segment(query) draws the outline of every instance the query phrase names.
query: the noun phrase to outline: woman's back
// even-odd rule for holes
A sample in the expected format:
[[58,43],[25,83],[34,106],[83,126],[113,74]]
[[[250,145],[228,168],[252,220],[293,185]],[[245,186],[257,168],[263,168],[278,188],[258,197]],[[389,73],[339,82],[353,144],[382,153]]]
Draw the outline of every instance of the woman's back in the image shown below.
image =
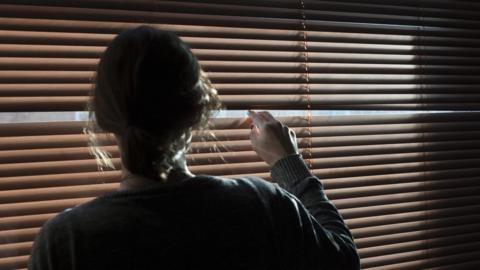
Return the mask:
[[[159,269],[207,269],[228,267],[228,269],[266,269],[266,262],[270,262],[276,257],[273,253],[274,243],[267,213],[268,206],[257,189],[261,189],[263,194],[266,190],[264,184],[260,184],[258,180],[237,180],[221,179],[205,176],[197,176],[175,184],[129,191],[118,191],[107,194],[87,203],[63,212],[44,226],[42,236],[46,239],[55,239],[47,241],[37,240],[35,249],[44,250],[33,258],[31,267],[38,269]],[[50,263],[59,265],[47,266]],[[52,252],[56,254],[46,254]]]
[[[272,172],[290,191],[298,193],[301,203],[291,194],[279,186],[254,177],[227,179],[202,175],[155,187],[111,192],[87,203],[65,211],[45,224],[35,242],[34,251],[29,263],[29,269],[160,269],[164,267],[168,269],[358,269],[358,259],[352,237],[336,209],[324,195],[321,184],[315,176],[309,174],[301,158],[294,154],[277,163]],[[288,178],[295,172],[300,178]],[[311,206],[309,211],[303,205]]]

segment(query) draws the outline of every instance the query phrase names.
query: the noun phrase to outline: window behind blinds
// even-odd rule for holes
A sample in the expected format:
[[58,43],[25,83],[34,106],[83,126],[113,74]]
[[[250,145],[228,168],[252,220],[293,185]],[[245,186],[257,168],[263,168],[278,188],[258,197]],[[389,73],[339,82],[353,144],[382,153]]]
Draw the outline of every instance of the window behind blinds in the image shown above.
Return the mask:
[[[302,153],[313,171],[324,183],[327,194],[335,203],[353,232],[362,260],[362,269],[478,269],[480,262],[480,66],[480,5],[474,1],[434,0],[397,1],[389,0],[327,1],[265,0],[157,1],[127,0],[41,1],[15,0],[0,3],[0,112],[75,111],[84,110],[98,58],[110,40],[120,31],[141,24],[148,24],[174,31],[193,48],[229,110],[260,109],[285,110],[288,116],[279,119],[296,130]],[[89,154],[83,121],[15,123],[0,124],[0,269],[25,269],[34,236],[44,222],[58,212],[113,190],[118,186],[121,170],[99,171],[94,158]],[[207,142],[195,136],[188,162],[193,173],[223,176],[254,175],[269,179],[268,167],[252,151],[248,138],[249,128],[241,125],[241,118],[215,118],[212,130],[218,140]],[[321,115],[321,110],[389,110],[403,113],[343,116]],[[120,170],[119,153],[114,141],[101,137],[116,166]],[[291,110],[305,110],[300,115]]]

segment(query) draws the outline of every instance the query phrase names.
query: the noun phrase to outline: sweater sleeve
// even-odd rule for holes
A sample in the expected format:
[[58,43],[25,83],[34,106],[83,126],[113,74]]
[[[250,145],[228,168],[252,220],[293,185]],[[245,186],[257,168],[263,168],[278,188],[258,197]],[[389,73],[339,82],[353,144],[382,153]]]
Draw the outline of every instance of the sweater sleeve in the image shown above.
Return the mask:
[[276,225],[281,231],[284,241],[283,246],[286,251],[283,255],[290,258],[287,264],[296,269],[321,269],[354,270],[360,269],[359,257],[352,235],[340,214],[334,205],[327,197],[324,192],[323,186],[319,179],[311,173],[300,155],[296,154],[284,158],[276,162],[271,170],[271,176],[283,189],[278,188],[279,200],[275,202],[274,208],[277,213],[288,218],[291,225]]
[[57,269],[57,263],[58,257],[57,255],[58,249],[56,245],[56,235],[52,226],[52,218],[43,225],[40,231],[36,235],[28,263],[28,270],[53,270]]
[[65,217],[65,210],[54,217],[46,221],[35,237],[30,256],[27,265],[28,270],[55,270],[70,269],[71,265],[69,263],[71,257],[69,253],[67,253],[69,248],[69,242],[66,236],[67,235]]

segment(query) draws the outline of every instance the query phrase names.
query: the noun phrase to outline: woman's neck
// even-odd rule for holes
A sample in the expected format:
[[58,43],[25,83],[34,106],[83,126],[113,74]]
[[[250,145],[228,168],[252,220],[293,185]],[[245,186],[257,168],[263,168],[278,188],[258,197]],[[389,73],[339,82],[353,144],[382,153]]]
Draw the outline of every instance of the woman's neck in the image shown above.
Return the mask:
[[[121,182],[118,190],[128,190],[146,187],[149,186],[156,186],[164,184],[158,180],[131,173],[127,169],[123,168],[122,171]],[[186,164],[185,155],[182,158],[178,160],[176,165],[169,173],[167,180],[169,182],[178,182],[188,178],[196,176],[190,172]]]

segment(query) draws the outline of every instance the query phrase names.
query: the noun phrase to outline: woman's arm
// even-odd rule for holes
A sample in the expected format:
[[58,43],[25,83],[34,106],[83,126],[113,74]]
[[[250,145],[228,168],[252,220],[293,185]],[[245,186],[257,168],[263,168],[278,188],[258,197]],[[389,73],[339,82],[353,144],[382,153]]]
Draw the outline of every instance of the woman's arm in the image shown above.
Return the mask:
[[[292,258],[291,264],[302,269],[321,269],[354,270],[360,269],[358,254],[351,233],[334,205],[328,199],[323,191],[323,187],[319,179],[311,174],[300,155],[296,154],[285,157],[278,161],[271,169],[272,178],[284,189],[279,191],[278,201],[273,206],[274,215],[283,216],[296,216],[297,222],[292,222],[285,226],[280,226],[283,235],[291,234],[285,245],[287,249],[286,254]],[[296,255],[292,254],[292,249],[296,249]]]
[[57,253],[59,253],[58,241],[61,234],[54,228],[57,223],[57,219],[55,217],[50,219],[45,222],[40,230],[36,235],[27,266],[29,270],[51,270],[62,269],[58,267],[58,260],[61,255]]
[[250,136],[253,148],[264,161],[271,166],[271,177],[283,188],[278,188],[272,208],[276,227],[282,239],[281,246],[284,261],[292,267],[302,269],[320,269],[355,270],[360,268],[359,257],[351,233],[334,205],[329,201],[324,192],[322,184],[318,178],[311,173],[299,153],[296,138],[294,131],[277,120],[269,112],[250,112],[249,116],[252,121],[252,129]]

